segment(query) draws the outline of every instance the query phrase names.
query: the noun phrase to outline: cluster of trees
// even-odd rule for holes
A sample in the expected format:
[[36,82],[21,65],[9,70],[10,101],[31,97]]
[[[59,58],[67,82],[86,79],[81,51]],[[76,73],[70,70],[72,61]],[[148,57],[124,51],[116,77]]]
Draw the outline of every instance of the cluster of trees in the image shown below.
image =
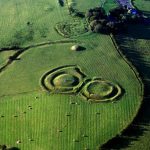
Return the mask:
[[142,18],[141,19],[142,14],[141,12],[135,9],[128,9],[127,6],[121,6],[117,7],[109,11],[109,16],[113,18],[114,18],[115,21],[126,23],[138,23]]
[[108,14],[107,15],[105,11],[102,7],[98,7],[91,9],[90,9],[86,12],[85,16],[87,19],[89,23],[90,28],[92,32],[101,33],[105,33],[103,34],[110,33],[115,33],[117,32],[126,30],[127,24],[128,23],[137,23],[139,16],[136,12],[136,9],[132,15],[132,10],[128,10],[126,6],[120,6],[110,10]]
[[105,32],[106,32],[106,30],[107,16],[105,10],[101,7],[97,7],[93,9],[89,9],[86,13],[85,16],[87,19],[89,23],[91,31],[96,32],[102,32],[100,33]]

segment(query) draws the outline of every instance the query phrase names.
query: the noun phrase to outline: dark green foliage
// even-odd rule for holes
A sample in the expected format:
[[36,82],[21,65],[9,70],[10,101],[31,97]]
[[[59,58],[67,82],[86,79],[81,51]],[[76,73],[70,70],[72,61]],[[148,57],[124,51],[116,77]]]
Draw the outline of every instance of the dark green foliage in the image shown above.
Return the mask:
[[84,16],[86,15],[82,12],[81,12],[77,9],[75,9],[71,6],[68,7],[68,8],[70,15],[82,18],[86,17]]
[[85,13],[85,17],[86,17],[89,23],[89,26],[91,30],[92,31],[96,33],[106,33],[107,28],[105,27],[107,22],[106,18],[107,18],[105,10],[101,7],[95,7],[97,8],[90,9]]
[[97,8],[90,9],[85,13],[85,17],[86,17],[89,23],[90,30],[97,33],[116,33],[121,31],[126,31],[127,27],[127,25],[125,24],[132,23],[136,23],[140,22],[140,16],[137,12],[137,14],[132,14],[132,9],[130,10],[127,9],[127,7],[120,6],[115,8],[114,8],[109,11],[109,15],[106,15],[105,10],[101,7],[95,7]]
[[120,6],[118,7],[117,7],[113,9],[112,9],[109,11],[110,15],[114,17],[119,18],[120,14],[126,14],[127,13],[127,9],[124,7]]
[[92,31],[93,31],[95,27],[98,23],[98,20],[94,20],[90,22],[90,27]]
[[89,10],[85,13],[85,17],[88,18],[92,17],[93,14],[91,10]]
[[102,19],[98,21],[104,26],[106,26],[106,25],[108,21],[106,19]]
[[74,13],[75,11],[75,9],[74,8],[70,6],[68,9],[70,14],[70,15]]
[[83,12],[75,11],[75,16],[77,17],[84,18],[85,16]]
[[92,16],[88,18],[88,22],[90,22],[94,20],[98,20],[99,19],[95,16]]
[[103,31],[103,25],[99,23],[99,24],[96,25],[94,29],[94,32],[99,33]]
[[97,7],[93,9],[89,9],[85,14],[85,16],[89,21],[91,17],[97,18],[98,19],[102,19],[106,18],[106,14],[105,10],[101,7]]
[[58,0],[58,1],[61,7],[62,6],[63,8],[64,4],[64,0]]
[[27,23],[28,27],[30,24],[29,20]]
[[106,17],[107,18],[105,10],[101,7],[95,7],[97,8],[90,9],[85,13],[85,17],[86,17],[89,23],[89,28],[90,26],[91,31],[98,33],[106,33],[107,29],[106,27],[107,21]]

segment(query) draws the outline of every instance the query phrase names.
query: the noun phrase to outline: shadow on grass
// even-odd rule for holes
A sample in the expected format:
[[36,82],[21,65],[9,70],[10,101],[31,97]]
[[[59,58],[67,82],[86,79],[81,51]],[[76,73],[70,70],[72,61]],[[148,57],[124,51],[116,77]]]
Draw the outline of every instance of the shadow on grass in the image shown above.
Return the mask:
[[[125,130],[120,135],[115,138],[114,138],[105,144],[99,149],[101,150],[118,150],[116,149],[120,150],[131,146],[131,142],[135,141],[139,141],[138,140],[139,137],[144,135],[144,133],[148,131],[146,127],[150,127],[150,48],[150,43],[148,47],[148,41],[144,44],[141,42],[145,42],[141,39],[148,40],[150,40],[150,28],[147,24],[143,25],[139,25],[131,25],[128,30],[128,33],[127,33],[123,35],[116,35],[116,41],[120,47],[120,48],[123,53],[132,63],[136,68],[139,73],[141,78],[142,78],[144,85],[144,97],[143,102],[138,114],[130,126]],[[147,14],[150,14],[150,13],[147,12]]]
[[6,149],[8,150],[21,150],[19,148],[15,147],[11,147],[11,148]]

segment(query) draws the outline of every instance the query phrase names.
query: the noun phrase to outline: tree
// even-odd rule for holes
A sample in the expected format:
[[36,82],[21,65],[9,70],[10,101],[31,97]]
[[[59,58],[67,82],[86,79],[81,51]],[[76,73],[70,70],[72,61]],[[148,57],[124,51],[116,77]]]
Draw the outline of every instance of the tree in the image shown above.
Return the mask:
[[58,0],[61,7],[62,6],[63,8],[64,4],[64,1],[62,0]]
[[84,18],[85,16],[83,12],[79,12],[78,10],[75,10],[74,15],[77,17]]
[[105,11],[102,7],[98,7],[91,9],[86,12],[85,16],[88,20],[89,24],[89,26],[92,32],[108,34],[109,33],[125,32],[127,29],[127,25],[130,23],[139,23],[137,22],[141,21],[141,15],[140,17],[139,13],[135,13],[138,11],[134,10],[133,9],[133,13],[128,13],[128,11],[127,6],[120,6],[115,8],[114,8],[109,11],[109,15],[106,15]]
[[90,18],[93,14],[91,9],[89,10],[85,13],[85,17],[88,18]]
[[90,16],[92,17],[88,18],[88,21],[91,22],[95,20],[97,20],[99,19],[95,16]]
[[122,14],[128,13],[127,12],[127,10],[123,7],[119,6],[119,7],[114,8],[109,11],[110,15],[114,17],[119,18],[121,13]]
[[90,22],[90,27],[92,31],[93,31],[95,27],[98,23],[98,20],[94,20]]
[[98,21],[104,26],[106,26],[106,25],[108,21],[106,19],[102,19]]
[[90,21],[91,21],[91,18],[103,19],[106,18],[106,14],[105,10],[101,7],[95,7],[97,8],[90,9],[85,13],[85,17]]
[[100,24],[97,24],[94,28],[94,32],[98,33],[103,32],[103,28],[102,24],[98,23]]
[[115,23],[110,21],[110,23],[109,21],[106,25],[108,29],[108,31],[111,33],[113,33],[117,30],[116,29]]

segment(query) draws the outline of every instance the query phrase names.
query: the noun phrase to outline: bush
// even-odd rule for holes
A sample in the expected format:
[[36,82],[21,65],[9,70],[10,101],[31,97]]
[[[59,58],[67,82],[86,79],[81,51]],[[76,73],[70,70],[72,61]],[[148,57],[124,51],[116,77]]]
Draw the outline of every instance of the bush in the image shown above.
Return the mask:
[[85,16],[86,18],[90,18],[93,14],[91,10],[88,10],[85,14]]
[[106,14],[104,9],[101,7],[96,7],[96,8],[88,10],[85,14],[85,17],[89,19],[90,18],[94,16],[96,18],[101,19],[106,18]]
[[96,20],[94,20],[90,22],[90,27],[92,31],[94,28],[98,23],[98,21]]
[[119,6],[119,7],[114,8],[109,11],[111,15],[115,17],[119,17],[120,14],[124,14],[127,13],[127,9],[123,7]]
[[104,26],[106,26],[106,25],[108,21],[106,19],[102,19],[98,21]]
[[58,0],[58,1],[61,7],[62,6],[63,8],[64,4],[64,0]]
[[83,12],[78,12],[80,11],[75,10],[74,14],[75,13],[74,15],[77,17],[84,18],[85,16]]
[[92,17],[88,18],[88,21],[91,22],[95,20],[97,20],[99,19],[95,16],[90,16]]

